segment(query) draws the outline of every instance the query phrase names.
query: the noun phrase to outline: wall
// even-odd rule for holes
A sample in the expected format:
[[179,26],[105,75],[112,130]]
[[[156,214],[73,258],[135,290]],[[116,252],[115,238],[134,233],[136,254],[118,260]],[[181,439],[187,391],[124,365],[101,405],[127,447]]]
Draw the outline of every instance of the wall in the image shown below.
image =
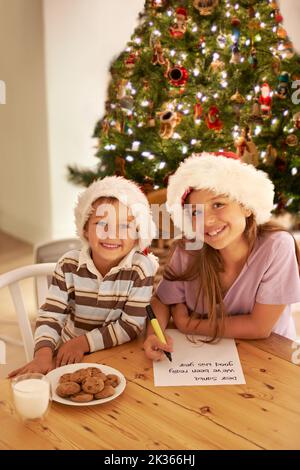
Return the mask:
[[284,26],[288,32],[290,39],[293,41],[295,49],[300,53],[300,33],[299,29],[300,11],[300,0],[279,0],[280,9],[284,18]]
[[96,142],[91,137],[96,122],[103,113],[109,76],[108,72],[110,63],[116,55],[123,50],[135,27],[138,13],[143,8],[144,0],[115,0],[108,2],[104,0],[44,0],[45,38],[45,51],[47,75],[48,117],[48,131],[51,160],[51,186],[53,210],[53,237],[57,238],[74,234],[73,215],[73,208],[79,189],[66,181],[66,164],[76,164],[90,167],[95,166],[98,161],[94,156]]
[[0,0],[0,79],[6,83],[6,104],[0,106],[0,228],[20,238],[30,241],[36,241],[42,238],[48,238],[51,234],[51,219],[49,159],[47,136],[43,35],[43,25],[42,4],[41,0]]

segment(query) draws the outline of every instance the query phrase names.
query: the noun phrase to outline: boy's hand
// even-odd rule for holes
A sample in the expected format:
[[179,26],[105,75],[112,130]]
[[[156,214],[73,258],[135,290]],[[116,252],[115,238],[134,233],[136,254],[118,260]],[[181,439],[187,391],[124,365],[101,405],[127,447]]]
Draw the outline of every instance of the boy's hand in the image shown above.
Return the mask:
[[163,351],[172,352],[173,350],[173,339],[169,336],[165,334],[164,335],[166,339],[167,343],[168,344],[161,343],[160,341],[155,334],[150,334],[146,339],[143,346],[144,346],[144,350],[147,357],[152,360],[157,361],[164,359],[165,355]]
[[57,354],[56,363],[56,368],[67,364],[71,364],[81,362],[84,356],[84,354],[90,351],[89,345],[87,339],[85,335],[80,336],[72,339],[63,344],[59,349]]
[[12,378],[19,375],[29,373],[37,373],[46,374],[50,371],[55,368],[55,363],[53,360],[53,354],[51,348],[42,348],[37,351],[33,360],[24,366],[9,373],[8,378]]

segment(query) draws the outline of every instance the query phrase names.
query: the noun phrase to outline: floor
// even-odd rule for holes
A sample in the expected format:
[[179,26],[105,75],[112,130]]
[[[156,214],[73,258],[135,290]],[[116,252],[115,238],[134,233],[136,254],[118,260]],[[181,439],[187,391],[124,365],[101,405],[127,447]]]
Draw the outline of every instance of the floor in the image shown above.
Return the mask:
[[[33,246],[4,233],[0,231],[0,274],[19,267],[33,263]],[[21,339],[8,289],[0,289],[0,313],[1,317],[0,326],[0,335],[8,336],[17,339]],[[25,356],[23,348],[19,346],[15,346],[7,343],[6,352],[6,364],[0,365],[0,378],[6,377],[8,372],[24,364],[25,362]],[[21,288],[25,297],[28,301],[27,306],[29,314],[33,325],[36,313],[35,290],[33,280],[27,280],[22,282]],[[295,304],[293,308],[293,312],[299,337],[300,337],[300,304]],[[161,265],[163,265],[167,255],[167,249],[155,248],[155,254],[159,256]],[[156,281],[157,283],[161,276],[163,267],[160,267]]]

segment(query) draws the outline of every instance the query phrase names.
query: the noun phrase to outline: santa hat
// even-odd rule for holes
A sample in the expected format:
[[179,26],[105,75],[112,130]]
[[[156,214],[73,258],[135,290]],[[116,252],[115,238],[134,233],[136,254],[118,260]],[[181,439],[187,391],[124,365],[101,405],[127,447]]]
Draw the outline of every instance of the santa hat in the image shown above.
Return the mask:
[[251,210],[255,217],[257,224],[262,224],[266,222],[270,219],[273,206],[274,190],[273,184],[269,179],[266,173],[257,169],[251,165],[243,163],[230,153],[221,152],[216,154],[203,153],[201,154],[194,154],[182,162],[176,172],[169,179],[167,191],[167,209],[170,213],[174,223],[184,234],[188,238],[193,238],[195,237],[189,212],[184,209],[184,203],[187,196],[193,189],[198,190],[203,189],[210,190],[218,194],[225,194],[230,198],[240,203],[246,208]]
[[185,8],[183,7],[178,7],[176,10],[176,14],[178,15],[185,16],[183,17],[187,18],[187,12]]
[[156,227],[152,218],[149,204],[147,198],[138,185],[133,182],[122,177],[112,176],[108,176],[91,184],[88,188],[79,195],[75,211],[75,221],[77,233],[84,244],[88,244],[84,234],[84,227],[93,210],[92,204],[101,197],[113,197],[129,208],[134,217],[139,239],[139,250],[144,251],[151,243],[156,234]]

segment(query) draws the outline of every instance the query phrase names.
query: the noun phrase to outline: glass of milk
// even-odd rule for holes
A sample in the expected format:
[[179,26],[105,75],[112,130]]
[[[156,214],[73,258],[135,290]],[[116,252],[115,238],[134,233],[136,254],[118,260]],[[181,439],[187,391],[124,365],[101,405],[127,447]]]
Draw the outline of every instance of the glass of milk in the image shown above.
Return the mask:
[[12,390],[15,409],[23,421],[41,420],[45,418],[51,402],[51,387],[47,377],[39,373],[28,373],[16,377],[12,381]]

